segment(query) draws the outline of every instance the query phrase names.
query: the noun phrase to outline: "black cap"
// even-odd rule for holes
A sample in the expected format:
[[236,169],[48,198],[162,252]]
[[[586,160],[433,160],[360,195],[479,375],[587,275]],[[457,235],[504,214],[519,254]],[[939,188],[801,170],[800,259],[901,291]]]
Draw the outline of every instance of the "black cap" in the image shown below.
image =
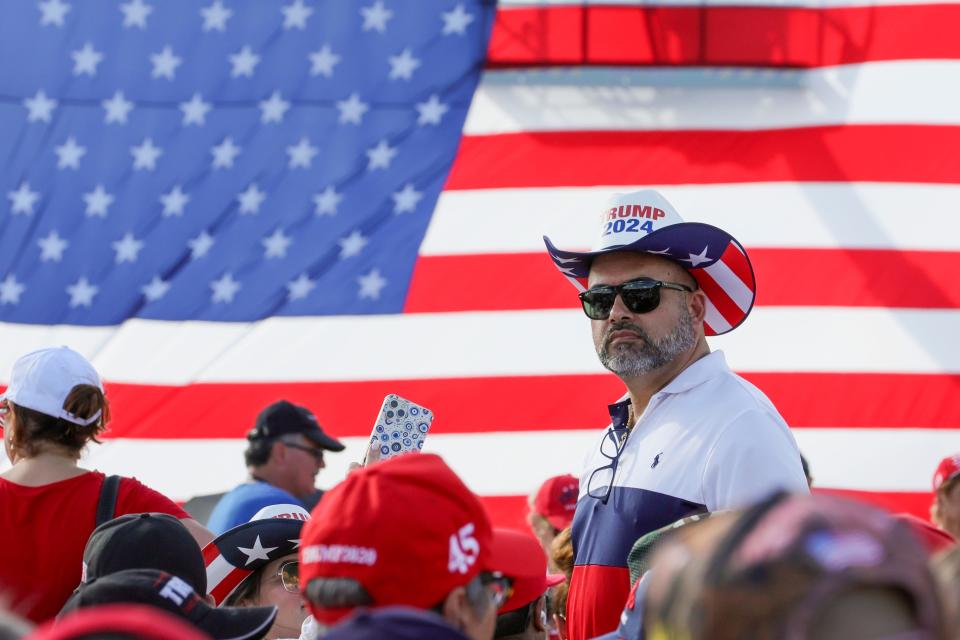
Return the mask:
[[95,529],[88,540],[83,555],[84,568],[83,582],[128,569],[154,569],[167,572],[184,580],[199,593],[207,593],[207,579],[204,560],[199,545],[183,524],[171,515],[159,513],[126,514],[106,522]]
[[254,429],[248,433],[247,438],[251,440],[274,438],[289,434],[302,434],[323,449],[336,452],[344,450],[345,445],[325,433],[314,415],[307,409],[285,400],[281,400],[266,407],[257,417]]
[[183,580],[165,572],[149,569],[135,569],[122,571],[92,580],[82,585],[63,609],[61,615],[75,610],[107,604],[124,603],[135,603],[146,604],[174,614],[186,620],[216,640],[256,640],[265,636],[273,624],[277,611],[276,606],[262,607],[225,607],[215,608],[209,605]]

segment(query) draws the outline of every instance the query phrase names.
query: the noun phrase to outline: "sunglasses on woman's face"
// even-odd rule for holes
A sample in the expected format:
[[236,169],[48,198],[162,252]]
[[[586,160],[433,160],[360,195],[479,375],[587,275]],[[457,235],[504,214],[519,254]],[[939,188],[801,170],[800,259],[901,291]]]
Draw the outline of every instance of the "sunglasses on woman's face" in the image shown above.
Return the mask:
[[640,314],[652,312],[659,306],[661,297],[661,289],[670,289],[687,292],[693,292],[691,288],[685,285],[671,283],[645,278],[641,278],[618,285],[598,285],[578,294],[585,314],[593,320],[604,320],[609,317],[617,296],[620,296],[625,306],[631,313]]
[[289,592],[295,593],[299,592],[299,564],[297,560],[292,560],[281,563],[278,569],[277,574],[285,590]]

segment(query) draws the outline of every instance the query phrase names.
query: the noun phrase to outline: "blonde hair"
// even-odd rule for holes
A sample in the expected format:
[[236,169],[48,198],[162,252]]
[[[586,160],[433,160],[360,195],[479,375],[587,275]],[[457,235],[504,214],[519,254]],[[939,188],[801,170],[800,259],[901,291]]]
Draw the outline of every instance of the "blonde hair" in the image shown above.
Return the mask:
[[569,527],[564,529],[556,536],[551,544],[550,555],[555,566],[566,575],[568,582],[571,578],[574,565],[574,554],[572,538],[572,529]]

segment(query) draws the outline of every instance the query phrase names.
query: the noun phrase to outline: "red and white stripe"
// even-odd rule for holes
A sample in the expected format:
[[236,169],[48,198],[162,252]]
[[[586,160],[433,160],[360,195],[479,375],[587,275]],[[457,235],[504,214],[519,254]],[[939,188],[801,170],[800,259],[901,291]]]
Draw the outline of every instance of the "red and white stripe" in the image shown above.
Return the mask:
[[212,542],[203,547],[203,556],[206,568],[208,595],[212,596],[216,605],[220,606],[224,601],[243,580],[250,575],[252,571],[233,566],[220,552],[220,551]]
[[745,253],[735,243],[730,242],[719,260],[710,266],[691,271],[699,286],[706,293],[706,310],[704,322],[705,335],[712,336],[726,333],[739,325],[750,311],[754,300],[755,279]]
[[[88,453],[88,463],[105,471],[132,475],[178,499],[228,488],[243,478],[242,439],[260,408],[280,396],[312,407],[328,430],[349,444],[346,453],[329,456],[319,484],[329,487],[358,459],[383,395],[396,392],[434,409],[437,418],[426,448],[443,454],[504,524],[522,525],[525,496],[549,475],[576,471],[607,417],[604,405],[622,395],[622,384],[599,367],[575,293],[557,272],[542,246],[543,234],[564,248],[583,249],[593,239],[593,214],[613,191],[660,188],[686,220],[710,223],[732,233],[750,253],[757,281],[757,304],[744,326],[711,341],[737,370],[767,393],[792,427],[819,486],[925,516],[931,476],[940,458],[960,448],[960,342],[954,337],[960,316],[960,172],[960,60],[960,4],[903,2],[668,2],[639,6],[622,2],[508,2],[499,11],[486,70],[467,121],[463,143],[425,238],[402,316],[383,317],[274,318],[249,324],[130,322],[115,328],[0,326],[0,375],[7,375],[14,358],[34,347],[67,343],[90,357],[108,381],[115,418],[110,440]],[[729,280],[736,264],[709,271],[730,293],[730,305],[742,302]]]

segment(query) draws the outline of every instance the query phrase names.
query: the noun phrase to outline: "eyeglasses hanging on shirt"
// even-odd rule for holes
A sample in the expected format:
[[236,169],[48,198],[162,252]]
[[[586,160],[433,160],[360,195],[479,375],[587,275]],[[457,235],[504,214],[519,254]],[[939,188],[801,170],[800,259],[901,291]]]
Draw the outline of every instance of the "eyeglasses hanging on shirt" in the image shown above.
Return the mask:
[[612,488],[620,456],[624,448],[629,431],[627,427],[619,428],[612,427],[607,430],[601,443],[600,451],[603,456],[610,460],[609,464],[599,467],[592,472],[588,480],[588,496],[600,500],[603,504],[607,504]]

